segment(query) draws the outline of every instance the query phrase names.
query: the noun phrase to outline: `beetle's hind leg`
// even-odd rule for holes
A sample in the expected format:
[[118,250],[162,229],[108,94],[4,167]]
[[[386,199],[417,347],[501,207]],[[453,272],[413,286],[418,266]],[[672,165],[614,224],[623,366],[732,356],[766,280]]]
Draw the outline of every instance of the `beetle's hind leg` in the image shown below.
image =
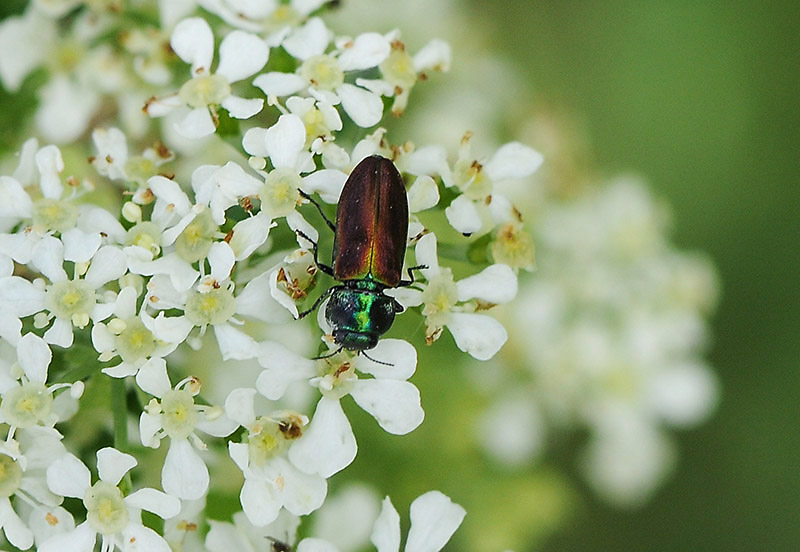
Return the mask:
[[407,268],[407,273],[410,279],[406,280],[401,280],[397,285],[397,287],[404,287],[409,286],[415,282],[415,279],[412,271],[417,270],[421,270],[429,268],[427,265],[422,264]]
[[332,277],[334,276],[332,267],[320,262],[318,258],[318,244],[300,229],[295,230],[296,234],[312,244],[312,251],[314,259],[315,264],[325,273]]

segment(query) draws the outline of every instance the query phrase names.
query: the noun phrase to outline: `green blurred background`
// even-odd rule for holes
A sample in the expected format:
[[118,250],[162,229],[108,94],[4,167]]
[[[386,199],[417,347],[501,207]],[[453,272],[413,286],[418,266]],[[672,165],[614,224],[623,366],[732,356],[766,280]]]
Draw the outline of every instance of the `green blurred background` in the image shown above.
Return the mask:
[[705,250],[713,257],[722,279],[722,299],[712,327],[714,339],[709,357],[722,382],[722,401],[714,418],[696,430],[679,434],[680,458],[677,471],[648,505],[632,512],[616,511],[590,497],[568,529],[547,542],[545,551],[634,550],[799,550],[800,544],[800,433],[796,430],[800,414],[800,295],[798,285],[800,222],[800,107],[796,98],[800,85],[798,29],[800,2],[668,2],[664,1],[544,2],[525,0],[468,1],[491,27],[492,47],[511,56],[530,82],[537,101],[553,103],[580,116],[588,129],[596,165],[607,172],[633,170],[645,176],[659,195],[669,199],[674,213],[674,239],[681,248]]

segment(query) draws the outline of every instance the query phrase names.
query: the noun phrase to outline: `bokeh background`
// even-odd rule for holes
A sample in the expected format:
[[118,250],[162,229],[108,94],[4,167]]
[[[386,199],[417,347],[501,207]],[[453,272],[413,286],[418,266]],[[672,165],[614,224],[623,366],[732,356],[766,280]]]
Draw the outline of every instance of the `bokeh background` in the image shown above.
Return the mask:
[[[800,6],[797,2],[751,2],[740,0],[726,3],[613,0],[578,2],[519,0],[461,0],[457,2],[430,0],[424,9],[436,11],[444,4],[462,11],[476,27],[424,28],[440,19],[417,14],[418,35],[438,36],[456,33],[507,60],[522,82],[505,101],[527,113],[558,112],[585,141],[586,163],[606,174],[632,171],[646,177],[656,194],[671,204],[674,242],[684,249],[708,252],[716,265],[721,281],[721,301],[712,322],[712,341],[708,358],[719,377],[722,397],[715,415],[696,429],[677,433],[679,455],[676,471],[650,501],[635,510],[614,509],[588,491],[565,498],[555,479],[541,478],[531,492],[541,499],[540,510],[548,510],[547,495],[570,505],[552,505],[556,533],[535,541],[546,551],[649,550],[792,551],[800,549],[800,445],[800,296],[798,285],[800,222],[800,70],[797,34]],[[390,471],[399,480],[417,474],[405,497],[398,491],[395,502],[401,512],[420,491],[437,485],[443,472],[459,477],[446,463],[465,461],[458,444],[442,443],[449,457],[415,447],[438,429],[427,423],[414,435],[388,443],[383,450],[362,449],[354,468],[378,481]],[[31,99],[0,93],[0,146],[5,152],[15,147],[15,123],[32,110]],[[470,409],[454,389],[443,389],[441,397],[426,399],[430,422],[441,412]],[[392,21],[394,1],[374,0],[373,8]],[[0,17],[20,11],[25,1],[2,0]],[[359,443],[380,433],[370,421],[362,420]],[[340,22],[355,19],[348,0],[342,0]],[[379,463],[388,451],[402,467]],[[472,510],[463,530],[469,535],[481,530],[471,525]],[[416,377],[422,389],[432,375],[421,372]],[[502,500],[503,486],[484,489]],[[426,472],[432,459],[442,464],[439,471]],[[516,485],[514,479],[492,485]],[[549,462],[558,470],[558,455]],[[456,50],[454,64],[464,61]]]
[[579,117],[590,138],[595,164],[609,171],[633,170],[647,177],[657,194],[667,198],[673,209],[674,239],[682,248],[705,250],[714,258],[722,281],[721,301],[713,323],[713,342],[709,357],[720,378],[723,396],[716,415],[705,425],[679,435],[681,452],[676,473],[648,505],[630,512],[612,509],[599,502],[587,502],[566,529],[547,542],[544,548],[551,551],[614,550],[797,550],[800,542],[800,433],[795,429],[800,416],[800,294],[797,290],[800,226],[800,108],[796,98],[800,83],[797,29],[800,4],[789,2],[663,2],[659,1],[545,2],[525,0],[470,1],[466,5],[490,27],[491,47],[506,53],[525,75],[536,101],[558,105]]

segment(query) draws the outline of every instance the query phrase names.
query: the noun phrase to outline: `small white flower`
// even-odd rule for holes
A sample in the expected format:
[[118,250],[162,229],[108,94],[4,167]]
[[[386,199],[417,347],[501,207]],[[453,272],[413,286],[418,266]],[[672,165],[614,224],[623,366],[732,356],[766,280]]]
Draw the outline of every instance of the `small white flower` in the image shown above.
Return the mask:
[[158,167],[173,159],[173,153],[164,147],[145,149],[141,155],[129,155],[127,140],[124,133],[117,128],[113,127],[108,129],[98,128],[92,131],[92,140],[97,151],[91,161],[98,173],[112,180],[121,180],[125,183],[131,182],[143,185],[147,179],[155,175]]
[[437,340],[445,326],[450,330],[458,347],[478,360],[489,360],[507,340],[507,332],[499,322],[490,316],[474,312],[481,308],[509,302],[515,297],[517,289],[517,277],[509,266],[500,264],[491,265],[480,273],[456,282],[450,269],[439,267],[436,249],[436,237],[432,232],[419,239],[416,248],[416,261],[428,267],[420,270],[427,281],[426,285],[418,281],[413,288],[400,288],[390,292],[402,304],[407,307],[423,304],[423,314],[426,318],[426,340],[430,343]]
[[[278,217],[300,216],[294,211],[300,201],[300,188],[307,194],[318,193],[326,201],[333,202],[338,199],[347,176],[341,170],[325,169],[314,171],[315,167],[312,157],[306,146],[306,128],[301,118],[294,114],[285,114],[280,116],[278,122],[268,129],[254,128],[248,130],[243,139],[244,149],[253,156],[250,161],[269,158],[273,167],[269,172],[262,171],[265,181],[259,193],[263,215],[271,220]],[[311,173],[303,177],[303,173]]]
[[206,446],[194,432],[199,430],[216,437],[224,437],[229,435],[239,426],[224,415],[221,408],[194,404],[194,397],[201,391],[199,381],[193,378],[187,378],[171,389],[166,374],[166,364],[160,360],[159,367],[142,369],[143,375],[136,379],[142,389],[158,398],[151,400],[141,415],[139,425],[141,441],[144,446],[158,448],[163,437],[169,437],[170,443],[162,471],[162,488],[169,494],[183,500],[195,500],[205,495],[209,484],[209,472],[204,461],[195,449],[205,450]]
[[174,29],[170,43],[172,48],[180,58],[191,65],[191,79],[185,83],[177,94],[149,101],[144,109],[152,116],[162,116],[179,107],[188,107],[188,112],[176,128],[181,135],[190,138],[200,138],[214,133],[218,124],[216,108],[221,105],[234,118],[247,119],[259,112],[263,106],[263,100],[242,98],[232,93],[231,84],[251,76],[261,69],[267,62],[269,49],[265,41],[255,35],[239,30],[232,31],[226,35],[219,47],[220,60],[215,72],[211,71],[214,47],[214,38],[211,28],[203,18],[195,17],[181,21]]
[[48,236],[39,240],[33,251],[33,265],[51,282],[45,285],[40,278],[34,283],[17,276],[0,279],[0,305],[7,307],[7,312],[20,318],[45,311],[35,319],[35,327],[42,328],[52,323],[51,327],[45,332],[44,339],[49,343],[69,348],[73,341],[73,327],[82,328],[88,325],[90,321],[103,321],[113,312],[114,302],[98,301],[98,293],[105,284],[124,275],[127,270],[124,253],[119,248],[112,246],[103,246],[94,253],[86,264],[75,264],[76,276],[70,280],[63,268],[65,257],[65,245],[58,239]]
[[380,95],[360,86],[345,82],[345,74],[349,71],[359,71],[375,67],[388,57],[391,49],[388,38],[377,33],[365,33],[353,39],[344,40],[330,53],[326,52],[333,36],[321,19],[315,17],[290,33],[282,43],[283,48],[302,63],[295,73],[270,72],[256,78],[252,83],[262,89],[268,98],[289,96],[304,90],[312,97],[322,99],[330,105],[340,105],[357,126],[367,128],[379,123],[383,113],[383,106]]
[[229,552],[233,550],[271,550],[269,541],[282,543],[292,546],[296,539],[297,530],[301,519],[282,508],[276,520],[264,526],[257,526],[251,523],[243,512],[235,512],[232,517],[232,523],[209,520],[210,528],[205,540],[205,547],[211,552]]
[[0,80],[5,88],[12,93],[18,91],[26,76],[45,61],[52,51],[57,32],[56,22],[51,18],[44,16],[32,5],[26,9],[24,15],[8,17],[0,24]]
[[98,322],[93,325],[91,335],[93,345],[100,355],[99,360],[108,361],[116,357],[120,357],[120,363],[109,367],[103,368],[103,372],[113,377],[124,377],[138,374],[140,369],[154,359],[161,359],[174,350],[179,344],[157,340],[153,332],[153,320],[143,309],[137,316],[136,305],[139,298],[137,290],[129,285],[120,290],[114,308],[113,317],[107,322]]
[[[26,428],[39,425],[53,427],[56,422],[65,420],[77,407],[74,403],[81,396],[83,388],[82,382],[73,385],[65,384],[46,385],[48,368],[53,356],[50,349],[43,339],[32,333],[27,333],[18,340],[17,347],[17,365],[11,367],[10,373],[0,376],[0,394],[2,398],[0,405],[0,419],[11,426],[10,436],[13,436],[15,428]],[[58,401],[54,397],[54,392],[68,387],[71,391],[63,396],[59,394]]]
[[[15,172],[15,177],[0,176],[0,191],[7,200],[0,205],[0,228],[10,229],[20,224],[24,225],[24,231],[8,234],[0,234],[0,252],[12,258],[20,264],[29,264],[37,242],[50,234],[58,234],[65,247],[64,260],[86,263],[102,244],[109,241],[116,242],[124,236],[124,229],[114,216],[100,208],[77,204],[74,185],[66,190],[60,173],[64,170],[64,162],[60,151],[56,146],[50,145],[40,148],[35,140],[29,140],[24,147],[20,165]],[[24,187],[33,183],[38,184],[40,195],[34,200]]]
[[[67,452],[61,442],[62,437],[55,429],[35,426],[17,430],[14,440],[10,437],[0,444],[0,525],[8,541],[19,549],[29,549],[33,544],[37,527],[26,524],[19,516],[15,508],[15,503],[21,499],[26,506],[33,506],[35,516],[56,510],[62,499],[46,489],[45,471],[49,464]],[[72,518],[65,512],[56,512],[52,519],[60,525],[60,529],[68,529]]]
[[142,488],[124,497],[118,486],[125,474],[138,463],[134,457],[111,448],[104,448],[97,451],[97,467],[99,480],[92,485],[89,469],[75,455],[67,454],[55,460],[47,469],[47,484],[50,490],[60,496],[81,499],[86,510],[86,520],[73,529],[51,537],[39,545],[39,552],[89,552],[94,549],[97,536],[101,537],[103,551],[130,550],[129,543],[134,542],[143,550],[158,552],[170,552],[170,548],[166,541],[153,530],[143,525],[140,520],[141,510],[146,510],[165,519],[173,517],[179,513],[181,507],[179,499],[152,488]]
[[[382,428],[391,434],[404,435],[420,426],[424,416],[418,389],[408,381],[415,371],[417,355],[413,346],[402,340],[384,339],[369,353],[381,362],[376,362],[363,355],[352,358],[345,354],[314,361],[302,358],[276,343],[262,343],[258,360],[265,369],[257,379],[257,389],[271,401],[281,398],[290,384],[304,380],[319,389],[322,394],[308,430],[303,439],[292,445],[289,455],[294,464],[309,473],[317,473],[327,478],[352,463],[357,451],[356,440],[349,422],[342,409],[340,401],[344,396],[351,395],[358,405],[374,417]],[[374,377],[369,378],[359,377],[355,370]]]
[[[237,303],[234,293],[234,284],[229,278],[235,262],[233,251],[226,242],[215,242],[209,251],[208,260],[211,271],[209,275],[202,278],[193,289],[183,291],[174,289],[168,277],[161,275],[155,276],[148,282],[146,304],[152,308],[162,310],[153,321],[151,330],[156,338],[171,343],[179,343],[186,340],[193,328],[198,327],[202,337],[209,325],[213,328],[223,359],[242,359],[254,358],[258,353],[258,346],[253,338],[235,326],[243,325],[235,316],[241,303]],[[163,309],[182,309],[183,314],[178,316],[165,316]],[[198,345],[193,338],[189,345]]]
[[253,32],[266,32],[271,33],[269,40],[270,44],[278,45],[285,34],[293,27],[301,23],[312,13],[332,0],[291,0],[285,3],[274,0],[260,0],[252,2],[242,2],[238,0],[198,0],[199,5],[210,12],[216,14],[230,25]]
[[[493,208],[491,204],[496,202],[511,205],[502,194],[502,188],[497,188],[505,181],[514,181],[526,178],[538,170],[543,161],[543,156],[529,147],[517,142],[511,142],[501,146],[486,163],[479,162],[471,152],[470,140],[471,134],[467,134],[462,140],[458,158],[453,169],[453,185],[457,186],[463,195],[458,196],[448,207],[445,213],[452,227],[462,233],[471,234],[479,231],[485,226],[492,226],[507,221],[512,210]],[[485,216],[480,212],[479,206],[489,203],[489,209]],[[492,220],[493,216],[503,218],[500,220]]]
[[[464,508],[454,503],[445,495],[438,491],[430,491],[413,500],[410,509],[410,519],[411,523],[404,548],[404,552],[437,552],[443,548],[460,525],[466,514]],[[378,552],[397,552],[400,548],[401,534],[398,513],[387,496],[383,502],[382,511],[375,523],[371,539]]]
[[244,512],[251,523],[257,526],[264,526],[275,521],[282,507],[295,515],[307,515],[321,506],[327,493],[326,478],[300,470],[286,453],[291,447],[308,439],[304,434],[304,427],[307,422],[307,417],[291,412],[276,412],[266,416],[256,417],[253,402],[256,391],[252,389],[237,389],[230,394],[225,404],[226,414],[248,430],[247,442],[229,442],[229,454],[246,478],[240,494],[240,499]]

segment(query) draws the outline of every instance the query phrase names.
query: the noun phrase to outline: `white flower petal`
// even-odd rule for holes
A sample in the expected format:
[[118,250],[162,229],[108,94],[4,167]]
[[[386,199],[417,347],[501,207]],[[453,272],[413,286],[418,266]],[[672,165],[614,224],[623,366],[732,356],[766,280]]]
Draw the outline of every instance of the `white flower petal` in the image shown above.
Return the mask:
[[420,72],[432,69],[436,70],[447,71],[450,69],[452,55],[450,45],[445,41],[438,39],[433,39],[422,48],[414,55],[413,60],[414,67],[417,72]]
[[90,525],[88,521],[79,525],[73,530],[57,534],[49,538],[38,546],[38,552],[88,552],[93,550],[97,537],[97,533]]
[[186,105],[177,93],[159,98],[155,98],[148,100],[143,109],[150,117],[163,117],[179,108],[183,107]]
[[230,83],[236,82],[252,75],[261,70],[268,60],[269,50],[264,40],[255,35],[239,30],[234,30],[227,34],[220,45],[219,51],[220,61],[216,73],[226,77]]
[[142,488],[130,494],[124,499],[127,504],[135,508],[148,511],[157,515],[163,519],[169,519],[179,514],[181,509],[181,503],[177,498],[155,489],[149,488]]
[[239,119],[247,119],[259,113],[263,108],[264,100],[260,98],[256,98],[248,99],[233,95],[228,95],[221,103],[222,107],[228,111],[231,117]]
[[238,360],[246,360],[258,356],[259,352],[259,347],[255,340],[250,336],[228,324],[214,325],[214,331],[223,360],[235,359]]
[[72,324],[69,320],[57,318],[53,322],[52,326],[47,330],[43,336],[46,342],[52,345],[57,345],[63,348],[67,348],[72,346],[74,338]]
[[137,460],[132,456],[111,447],[107,447],[97,451],[97,468],[100,479],[117,486],[125,474],[137,465]]
[[0,499],[0,524],[2,524],[3,531],[6,537],[11,544],[20,549],[29,549],[33,544],[34,538],[31,530],[19,517],[12,507],[8,498],[4,497]]
[[344,71],[353,71],[369,69],[377,66],[388,57],[391,51],[391,47],[388,40],[383,35],[373,32],[360,34],[347,48],[346,47],[338,58],[339,66]]
[[91,486],[91,478],[89,470],[78,458],[71,454],[66,454],[54,460],[52,464],[48,467],[46,476],[48,488],[57,495],[83,499],[86,491]]
[[25,374],[29,380],[41,383],[46,383],[48,367],[52,359],[52,354],[49,348],[43,339],[32,333],[26,333],[19,341],[17,348],[17,355],[19,363]]
[[162,358],[158,357],[154,357],[149,359],[140,367],[136,376],[136,383],[142,390],[149,394],[157,397],[161,397],[171,389],[171,386],[167,371],[166,361]]
[[186,340],[187,336],[195,325],[184,316],[170,317],[165,317],[162,311],[154,320],[152,331],[156,338],[171,343],[181,343]]
[[153,530],[139,523],[129,523],[121,532],[122,541],[127,544],[122,548],[123,552],[171,552],[173,551],[165,539]]
[[447,153],[444,147],[440,146],[427,146],[417,149],[407,155],[401,157],[398,161],[398,169],[404,172],[418,176],[440,176],[447,187],[452,186],[452,178],[450,169],[447,160]]
[[484,167],[487,175],[494,181],[510,179],[524,178],[534,173],[541,165],[544,158],[540,153],[525,145],[518,142],[510,142],[500,147]]
[[224,407],[226,416],[245,427],[252,426],[256,419],[254,407],[254,398],[257,390],[250,388],[239,388],[231,391],[226,399]]
[[169,495],[185,500],[195,500],[205,495],[209,484],[209,472],[203,460],[190,444],[188,439],[172,439],[164,464],[162,472],[162,487]]
[[339,552],[339,549],[334,545],[320,538],[305,538],[297,545],[296,552]]
[[419,391],[414,385],[406,381],[383,379],[360,379],[354,385],[350,396],[366,411],[372,415],[383,429],[390,433],[398,435],[404,435],[416,429],[422,422],[424,418],[424,412],[421,406]]
[[[276,269],[269,272],[268,277],[270,293],[271,298],[290,313],[293,318],[297,319],[299,315],[295,302],[289,295],[279,288],[277,282],[278,270]],[[272,310],[267,312],[273,314]]]
[[95,232],[87,233],[76,227],[62,233],[61,238],[64,244],[64,256],[65,260],[74,262],[83,263],[88,262],[99,248],[102,242],[100,233]]
[[226,280],[230,275],[235,263],[235,257],[233,251],[228,243],[224,241],[213,242],[210,248],[207,258],[211,267],[210,276],[219,282]]
[[209,111],[207,107],[197,107],[188,112],[184,118],[179,122],[175,124],[175,129],[179,135],[185,138],[196,139],[211,135],[215,132],[216,127]]
[[404,340],[396,339],[382,339],[374,349],[370,350],[369,356],[382,362],[375,362],[362,354],[355,359],[357,371],[370,374],[377,378],[401,380],[406,380],[414,374],[417,363],[417,352],[413,345]]
[[0,176],[0,195],[5,199],[0,205],[0,218],[8,218],[16,221],[20,219],[31,217],[33,203],[30,197],[18,181],[12,177],[6,176]]
[[246,259],[258,248],[265,243],[269,235],[270,230],[278,225],[271,220],[264,210],[254,216],[248,217],[236,223],[233,228],[233,233],[231,238],[229,244],[235,255],[235,260],[240,261]]
[[64,168],[64,162],[60,151],[56,145],[48,145],[40,149],[35,155],[35,162],[40,175],[40,185],[43,195],[47,198],[60,200],[63,193],[63,186],[60,175]]
[[430,491],[415,499],[410,508],[411,527],[409,531],[405,548],[405,552],[437,552],[442,549],[462,522],[466,514],[464,508],[454,503],[446,496],[438,491]]
[[258,527],[264,526],[274,521],[278,516],[282,505],[276,494],[275,488],[268,482],[261,479],[251,477],[246,478],[240,493],[240,501],[244,512],[251,523]]
[[399,552],[401,538],[400,531],[400,518],[388,495],[383,501],[381,511],[374,525],[370,540],[376,548],[378,552]]
[[426,266],[428,267],[420,270],[426,280],[430,281],[440,273],[440,268],[438,262],[436,237],[434,233],[427,233],[419,239],[415,248],[415,255],[417,263]]
[[161,414],[151,414],[145,411],[140,415],[139,422],[139,434],[142,445],[151,448],[159,448],[162,436],[158,433],[162,430],[161,418]]
[[125,254],[120,248],[113,246],[104,246],[97,251],[85,276],[85,281],[90,284],[95,288],[99,288],[106,283],[119,278],[127,272],[127,259]]
[[[71,514],[66,510],[58,505],[54,507],[45,507],[36,509],[31,513],[28,523],[30,527],[36,536],[39,543],[43,543],[56,535],[70,533],[75,530],[75,524]],[[90,550],[95,538],[95,534],[93,530],[89,529],[89,536],[92,540],[86,543],[85,548],[77,548],[83,550]],[[63,548],[57,550],[71,550],[67,545]],[[45,549],[40,547],[38,550]]]
[[383,102],[379,96],[363,88],[348,83],[344,83],[337,88],[337,93],[341,99],[342,107],[355,124],[363,128],[368,128],[374,126],[381,120],[383,113]]
[[461,280],[456,283],[458,291],[458,301],[463,302],[475,298],[491,303],[498,304],[506,303],[514,299],[517,293],[517,277],[509,266],[502,264],[492,264],[479,273]]
[[475,203],[464,195],[458,195],[445,210],[445,214],[450,225],[455,229],[465,235],[470,235],[480,230],[483,224],[479,213]]
[[30,315],[40,311],[44,309],[44,303],[45,295],[44,291],[36,287],[29,281],[17,276],[13,276],[0,279],[0,305],[7,315],[12,314],[17,317],[22,317]]
[[34,247],[32,258],[32,262],[38,270],[48,278],[52,282],[57,282],[67,280],[67,275],[63,268],[63,243],[55,237],[49,236],[44,236]]
[[357,447],[351,426],[341,407],[339,400],[322,396],[318,404],[313,419],[302,437],[294,442],[289,451],[289,457],[293,464],[306,473],[317,474],[327,478],[348,466],[354,459],[357,451]]
[[275,300],[273,293],[285,299],[286,303],[294,307],[295,316],[298,310],[289,296],[276,288],[273,292],[271,281],[277,286],[277,269],[262,274],[250,280],[236,298],[236,312],[241,315],[247,316],[270,323],[284,323],[292,320],[292,316],[286,309],[284,304]]
[[214,437],[226,437],[239,428],[240,424],[223,414],[218,415],[214,412],[211,416],[207,414],[197,421],[196,429]]
[[156,175],[147,180],[147,184],[150,189],[158,200],[160,205],[165,207],[172,213],[182,216],[191,210],[192,204],[187,195],[183,190],[178,182],[160,175]]
[[292,73],[270,72],[261,75],[254,79],[253,84],[264,92],[268,96],[275,96],[282,97],[291,95],[309,86],[309,82],[298,75]]
[[170,45],[174,52],[184,61],[192,65],[191,75],[210,72],[214,46],[214,39],[212,31],[208,23],[200,17],[194,17],[183,20],[176,25],[171,36]]
[[260,157],[267,157],[268,153],[265,142],[267,129],[259,127],[253,127],[246,131],[242,140],[242,144],[245,151],[253,156]]
[[508,336],[506,331],[502,324],[490,316],[481,314],[454,312],[447,326],[453,336],[458,348],[479,360],[487,360],[494,356],[506,341]]
[[277,400],[281,398],[290,384],[299,381],[310,378],[314,375],[314,362],[294,353],[279,343],[267,341],[260,344],[260,351],[258,357],[259,363],[266,368],[257,378],[256,387],[260,393],[270,400]]
[[433,179],[427,175],[423,175],[416,178],[408,192],[409,210],[413,213],[419,212],[433,207],[438,204],[440,197],[437,185]]
[[323,201],[330,204],[337,203],[347,177],[345,173],[339,170],[331,169],[323,169],[314,172],[307,176],[303,179],[302,190],[308,194],[318,193]]
[[299,516],[307,515],[320,507],[324,501],[327,494],[327,483],[325,479],[319,476],[305,473],[292,465],[282,457],[277,457],[274,461],[279,467],[283,480],[280,496],[284,506],[290,513]]
[[280,115],[278,122],[267,130],[265,136],[266,149],[274,167],[294,167],[299,154],[304,147],[306,136],[305,126],[298,116],[291,114]]
[[282,45],[285,50],[293,57],[301,60],[305,60],[313,56],[321,54],[324,52],[330,41],[332,34],[326,27],[322,20],[317,17],[313,17],[301,27],[294,30],[284,41]]

